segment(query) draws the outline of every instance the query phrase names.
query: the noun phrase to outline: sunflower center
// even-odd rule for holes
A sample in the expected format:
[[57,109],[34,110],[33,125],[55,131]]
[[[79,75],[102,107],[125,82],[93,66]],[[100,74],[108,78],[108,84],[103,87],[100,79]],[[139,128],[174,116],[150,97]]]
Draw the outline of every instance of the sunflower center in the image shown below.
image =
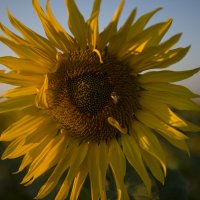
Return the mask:
[[112,86],[107,77],[106,74],[102,74],[96,75],[97,74],[88,73],[74,78],[71,80],[69,80],[68,85],[72,102],[80,111],[81,112],[88,115],[95,115],[99,113],[107,103],[109,100],[112,90]]
[[47,111],[58,123],[61,129],[65,129],[71,136],[78,138],[82,141],[96,141],[94,142],[107,141],[117,136],[121,133],[115,128],[108,123],[108,118],[111,117],[118,121],[121,127],[129,129],[132,122],[134,113],[138,106],[138,87],[132,72],[131,68],[116,58],[105,53],[102,54],[103,63],[100,63],[97,54],[87,49],[88,50],[79,50],[72,52],[63,55],[58,67],[57,71],[48,75],[49,84],[47,92],[47,99],[49,107]]

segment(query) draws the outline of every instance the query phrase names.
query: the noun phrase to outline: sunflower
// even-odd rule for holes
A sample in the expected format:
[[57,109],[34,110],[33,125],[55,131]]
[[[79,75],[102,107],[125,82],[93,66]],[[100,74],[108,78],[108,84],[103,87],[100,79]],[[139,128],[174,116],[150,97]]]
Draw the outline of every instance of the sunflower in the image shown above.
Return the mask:
[[3,154],[1,159],[11,159],[24,156],[17,173],[27,168],[27,172],[22,181],[24,185],[29,185],[46,172],[51,169],[50,175],[37,194],[36,199],[44,198],[56,187],[62,178],[61,185],[55,199],[59,200],[66,199],[69,194],[71,200],[77,199],[87,178],[90,182],[92,200],[106,199],[106,175],[110,167],[116,186],[118,199],[127,200],[129,196],[124,181],[127,162],[136,171],[145,185],[149,194],[151,193],[151,180],[148,171],[162,184],[166,175],[166,166],[165,155],[160,141],[157,137],[161,135],[173,145],[182,150],[189,152],[186,141],[188,137],[182,132],[195,132],[200,130],[198,126],[183,119],[174,113],[174,109],[183,110],[200,110],[200,107],[190,99],[200,97],[183,86],[173,84],[173,83],[187,78],[198,72],[199,68],[186,71],[171,71],[167,70],[149,71],[151,69],[164,69],[182,59],[188,51],[189,47],[171,49],[180,40],[181,34],[175,35],[165,41],[161,40],[172,24],[172,19],[147,27],[146,25],[152,16],[160,10],[159,8],[148,13],[135,20],[136,8],[132,11],[123,25],[118,30],[117,26],[124,4],[124,0],[122,0],[110,22],[102,32],[99,31],[98,22],[101,0],[95,0],[89,19],[85,21],[74,0],[65,0],[68,13],[68,26],[72,35],[67,33],[54,16],[50,7],[50,0],[46,5],[46,12],[42,8],[38,0],[32,0],[33,6],[44,28],[47,38],[41,36],[23,24],[8,11],[8,16],[12,25],[21,33],[22,37],[14,33],[1,23],[0,27],[5,36],[0,35],[0,41],[6,45],[16,53],[18,57],[6,56],[0,58],[0,63],[8,68],[10,72],[0,71],[0,82],[17,86],[2,95],[2,101],[0,105],[0,113],[20,112],[20,119],[8,127],[0,136],[1,141],[10,142]]

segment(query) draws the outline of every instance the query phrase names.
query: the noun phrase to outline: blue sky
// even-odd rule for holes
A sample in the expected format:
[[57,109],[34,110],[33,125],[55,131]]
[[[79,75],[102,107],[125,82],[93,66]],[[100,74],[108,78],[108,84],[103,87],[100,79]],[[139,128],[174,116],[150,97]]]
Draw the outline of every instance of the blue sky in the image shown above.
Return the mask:
[[[121,16],[119,25],[122,24],[133,8],[137,7],[137,17],[158,7],[163,7],[163,9],[154,16],[149,24],[149,25],[157,22],[164,21],[169,18],[173,18],[173,24],[170,29],[165,38],[168,38],[173,35],[177,33],[182,32],[183,34],[181,39],[177,46],[185,46],[192,45],[191,49],[184,59],[180,62],[172,66],[170,69],[181,70],[189,69],[191,68],[200,67],[200,36],[200,10],[199,12],[200,4],[200,0],[126,0],[126,3],[123,12]],[[6,13],[7,6],[14,16],[15,16],[25,24],[39,33],[44,35],[42,27],[32,7],[32,0],[0,0],[0,20],[2,23],[10,28],[12,28],[8,20]],[[101,12],[100,17],[100,29],[102,30],[106,25],[112,16],[120,0],[102,0]],[[67,25],[67,14],[65,5],[64,0],[51,0],[51,4],[55,15],[64,27],[68,30]],[[180,83],[187,86],[195,92],[200,93],[200,72],[198,74],[187,80]],[[85,18],[87,19],[90,14],[93,2],[93,0],[76,0],[77,3]],[[14,55],[8,48],[1,44],[0,45],[0,56],[10,55]],[[40,0],[41,3],[44,7],[46,0]],[[5,85],[1,85],[0,88],[1,92],[4,88],[5,90]]]

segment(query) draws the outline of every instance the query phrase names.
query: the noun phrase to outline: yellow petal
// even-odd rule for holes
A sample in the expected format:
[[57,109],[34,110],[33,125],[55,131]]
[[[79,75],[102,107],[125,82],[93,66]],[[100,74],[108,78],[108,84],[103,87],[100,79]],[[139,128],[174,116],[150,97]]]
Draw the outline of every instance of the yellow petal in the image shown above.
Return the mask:
[[99,150],[99,168],[100,176],[99,174],[100,180],[100,188],[101,198],[102,200],[106,200],[107,199],[106,196],[106,175],[108,167],[108,144],[105,142],[101,142],[99,145],[98,152]]
[[[35,147],[37,148],[33,148],[29,151],[25,153],[27,154],[25,155],[23,160],[17,172],[14,172],[15,174],[21,171],[26,168],[29,164],[29,167],[31,163],[36,159],[37,159],[37,157],[44,148],[46,146],[47,142],[41,141],[43,142],[40,142],[38,146]],[[24,183],[29,184],[27,183],[26,182],[29,180],[25,181],[24,182]],[[22,184],[23,182],[23,181],[21,182]]]
[[[45,117],[47,118],[44,122],[40,125],[39,125],[35,131],[30,134],[24,135],[22,136],[27,138],[26,139],[25,144],[32,143],[41,143],[39,142],[48,138],[51,139],[58,134],[59,130],[56,123],[50,118],[49,117],[48,119],[46,115]],[[41,134],[38,134],[39,133]]]
[[[43,145],[43,149],[39,152],[38,153],[37,157],[32,161],[29,167],[28,171],[22,181],[21,184],[25,184],[27,186],[31,184],[32,184],[35,179],[35,176],[34,171],[38,168],[45,158],[47,154],[50,150],[55,144],[56,137],[54,138],[46,138],[43,140],[41,140],[40,145]],[[48,129],[47,131],[49,131]]]
[[158,160],[161,165],[164,173],[166,175],[165,157],[163,150],[160,144],[160,143],[157,138],[148,127],[144,126],[144,125],[137,121],[134,121],[133,126],[134,129],[136,134],[137,134],[140,146],[142,149],[150,154],[156,159]]
[[32,161],[32,156],[30,156],[30,153],[27,153],[23,158],[23,159],[18,170],[12,174],[16,174],[20,172],[26,168]]
[[99,169],[99,165],[100,161],[98,148],[99,148],[97,143],[92,143],[89,145],[88,158],[88,164],[90,180],[91,188],[91,194],[92,200],[99,199],[100,195],[100,182]]
[[[10,158],[16,158],[35,150],[36,148],[40,148],[41,143],[48,138],[49,140],[53,138],[56,134],[57,133],[55,124],[52,125],[52,121],[40,116],[37,117],[31,119],[33,120],[30,121],[24,120],[23,123],[19,123],[20,120],[16,122],[14,127],[10,128],[7,129],[5,133],[1,134],[7,139],[8,139],[7,135],[12,134],[12,139],[15,139],[7,148],[4,152],[3,156],[2,157],[3,159]],[[33,154],[35,154],[35,151],[31,156],[32,160],[34,158]],[[18,145],[13,145],[13,144],[17,144]],[[17,143],[15,142],[20,141]],[[37,133],[40,132],[40,134]],[[50,133],[53,132],[53,134]],[[20,127],[18,126],[21,125]]]
[[42,76],[38,75],[22,75],[18,73],[12,72],[5,73],[5,71],[4,70],[0,70],[0,82],[3,83],[14,85],[23,86],[33,86],[33,85],[37,86],[41,84],[42,82],[42,78],[43,80]]
[[[56,166],[52,173],[48,179],[43,185],[40,189],[36,197],[34,198],[40,198],[40,199],[45,197],[46,196],[55,188],[58,183],[58,182],[63,174],[67,169],[68,168],[70,163],[70,159],[76,154],[73,153],[76,153],[79,147],[79,143],[78,143],[74,141],[69,143],[69,147],[65,149],[64,150],[63,154],[61,154],[60,161]],[[80,156],[79,154],[78,158]]]
[[55,58],[56,50],[54,46],[45,38],[41,36],[26,26],[18,20],[8,11],[8,16],[11,23],[18,31],[20,31],[27,41],[36,46],[38,46],[38,48],[41,48],[48,56],[49,54],[49,59],[54,59],[54,63],[55,62]]
[[142,107],[146,108],[146,109],[151,111],[151,112],[162,120],[166,123],[179,129],[183,131],[189,131],[196,132],[200,131],[200,127],[187,121],[182,119],[177,115],[165,104],[155,100],[153,101],[149,101],[149,99],[144,97],[140,99],[140,103]]
[[60,189],[56,196],[55,200],[57,200],[66,199],[68,195],[69,190],[71,186],[72,182],[77,174],[80,169],[81,171],[80,167],[83,161],[87,155],[88,148],[88,144],[86,143],[82,143],[78,148],[78,150],[73,152],[73,157],[71,157],[70,163],[70,167],[66,177],[60,188]]
[[22,148],[21,147],[24,143],[24,139],[18,138],[17,139],[11,142],[7,147],[2,155],[1,159],[3,160],[9,158],[11,154],[11,158],[14,158],[12,155],[14,151],[18,148]]
[[2,97],[7,98],[14,98],[23,96],[32,95],[37,93],[37,88],[35,86],[31,86],[29,87],[20,87],[8,90],[7,92],[2,95]]
[[71,193],[70,200],[77,200],[79,196],[81,190],[87,176],[88,172],[88,167],[86,161],[87,163],[87,159],[84,161],[83,162],[80,168],[81,169],[78,173],[74,180],[74,182]]
[[189,147],[186,141],[182,140],[176,140],[172,138],[167,135],[165,135],[161,133],[162,136],[170,143],[174,146],[183,151],[185,151],[189,156],[190,154],[190,152]]
[[14,142],[17,142],[15,141],[11,143],[9,143],[11,144],[7,147],[2,156],[2,159],[8,159],[6,158],[12,159],[17,158],[22,156],[32,149],[37,147],[39,144],[40,143],[28,144],[24,145],[20,144],[18,144],[15,146],[13,146]]
[[[111,54],[116,54],[120,51],[119,50],[124,43],[125,41],[126,43],[129,28],[131,25],[135,17],[136,13],[136,9],[134,9],[130,14],[127,20],[117,33],[111,38],[109,42],[109,46],[108,49],[110,53],[111,51]],[[119,55],[120,57],[120,54]]]
[[0,139],[2,141],[10,141],[15,139],[23,135],[26,136],[27,136],[39,128],[42,127],[47,120],[45,116],[31,115],[25,115],[25,116],[16,122],[14,123],[10,126],[1,134]]
[[200,111],[200,106],[191,100],[186,97],[186,98],[183,96],[178,96],[173,94],[167,93],[169,92],[149,91],[144,91],[146,92],[142,92],[141,96],[142,96],[149,99],[149,101],[155,101],[160,102],[165,104],[170,105],[177,109],[182,110],[189,110]]
[[35,163],[35,168],[29,168],[30,170],[31,171],[26,174],[30,173],[30,177],[31,175],[33,176],[31,180],[28,184],[30,184],[37,178],[43,174],[48,170],[50,169],[58,163],[60,154],[63,152],[63,148],[65,148],[64,140],[64,136],[62,135],[60,135],[52,139],[52,141],[53,141],[50,148],[47,151],[46,149],[46,153],[44,157],[37,165]]
[[152,69],[154,67],[152,63],[155,63],[157,68],[162,68],[162,66],[158,66],[158,65],[156,62],[156,60],[160,57],[165,56],[166,52],[180,40],[181,34],[178,34],[173,36],[164,42],[159,45],[147,47],[146,49],[139,54],[135,55],[135,56],[130,54],[130,55],[128,58],[130,65],[133,67],[134,71],[140,72],[144,70],[142,69],[147,67],[151,68],[147,65],[151,64]]
[[[70,39],[64,36],[63,35],[61,30],[57,23],[55,23],[55,19],[52,19],[52,17],[50,13],[50,11],[49,7],[47,13],[48,11],[49,16],[46,15],[39,3],[39,0],[33,0],[32,3],[35,10],[43,26],[45,32],[48,38],[51,42],[53,44],[59,49],[63,51],[67,51],[70,50],[74,43],[71,41],[73,41],[72,37],[70,41]],[[48,8],[49,5],[47,5]],[[48,2],[46,3],[48,4]]]
[[82,15],[77,7],[77,6],[74,0],[65,0],[68,12],[68,26],[70,30],[73,34],[78,42],[78,44],[82,47],[86,47],[87,43],[86,36],[86,24],[84,19]]
[[4,56],[6,57],[0,57],[0,64],[4,65],[12,70],[19,72],[26,73],[31,73],[44,74],[48,72],[49,71],[48,66],[45,65],[45,66],[35,62],[35,61],[23,58],[19,58],[8,56]]
[[60,38],[61,42],[62,40],[62,45],[65,50],[72,50],[76,48],[77,46],[76,42],[75,41],[65,30],[60,24],[57,20],[53,14],[53,13],[50,6],[50,0],[48,0],[46,5],[47,15],[48,13],[49,22],[51,22],[56,30],[57,33]]
[[102,63],[103,63],[103,61],[100,51],[96,49],[93,49],[93,52],[95,52],[99,58],[99,62]]
[[181,132],[173,128],[162,121],[154,115],[149,112],[148,111],[143,109],[144,110],[137,111],[135,115],[136,115],[137,119],[147,126],[155,130],[156,131],[161,131],[163,136],[166,135],[171,138],[175,140],[184,140],[189,138]]
[[178,128],[183,131],[194,132],[199,132],[200,130],[200,126],[197,125],[190,122],[186,120],[182,119],[177,115],[170,109],[169,110],[170,115],[171,119],[171,123],[169,123],[173,126]]
[[122,199],[124,200],[128,200],[129,198],[126,187],[125,187],[124,183],[124,179],[126,171],[126,161],[123,153],[120,146],[119,145],[115,139],[114,139],[110,142],[109,147],[109,161],[113,174],[117,188],[118,198],[116,199],[120,200]]
[[121,13],[125,2],[125,0],[121,0],[120,4],[117,9],[111,21],[104,30],[100,33],[99,38],[99,40],[97,44],[98,49],[103,50],[104,50],[104,49],[112,36],[116,33],[117,29],[117,26],[119,19]]
[[151,42],[152,38],[154,38],[155,34],[157,34],[158,33],[161,28],[162,30],[163,25],[164,25],[169,22],[167,21],[165,22],[159,23],[151,26],[146,29],[140,33],[136,35],[129,40],[124,44],[120,50],[121,57],[122,56],[127,56],[129,54],[136,54],[141,53],[147,46],[148,48],[148,43]]
[[45,75],[44,82],[42,86],[38,92],[37,97],[36,95],[35,102],[37,107],[43,109],[48,108],[48,104],[47,100],[46,91],[48,88],[48,79],[47,75]]
[[174,94],[176,94],[178,96],[182,96],[190,98],[193,98],[200,97],[200,95],[193,93],[192,91],[185,87],[180,85],[171,84],[166,82],[160,82],[156,83],[148,83],[148,84],[146,83],[141,85],[141,87],[147,90],[158,91],[163,91],[168,92]]
[[[150,60],[143,64],[138,67],[136,67],[135,71],[139,72],[150,69],[163,68],[169,67],[171,65],[179,61],[186,55],[190,48],[190,46],[183,48],[178,48],[167,51],[165,53],[158,55],[157,55],[151,60]],[[174,82],[173,80],[172,82]]]
[[15,98],[14,98],[0,102],[0,113],[2,113],[18,110],[23,110],[25,108],[30,107],[34,105],[34,96],[32,95],[28,96],[21,97]]
[[159,11],[160,10],[162,9],[160,8],[158,8],[142,16],[134,23],[129,31],[129,36],[128,34],[129,40],[139,33],[143,31],[144,28],[153,15]]
[[126,157],[129,162],[139,175],[140,177],[143,181],[147,189],[149,195],[151,192],[151,181],[144,165],[140,151],[139,147],[138,146],[133,137],[133,136],[128,135],[124,135],[123,137],[122,135],[122,141],[123,151]]
[[97,199],[101,196],[102,199],[106,199],[106,174],[108,166],[108,153],[107,144],[103,142],[99,143],[101,144],[93,143],[92,142],[89,146],[88,159],[88,166],[90,178],[91,190],[91,194],[93,200]]
[[139,76],[138,77],[138,81],[143,84],[144,83],[161,82],[174,82],[183,80],[188,78],[192,76],[198,72],[200,71],[200,68],[195,68],[195,69],[183,71],[172,71],[166,70],[160,71],[148,72]]
[[99,14],[100,10],[101,0],[95,0],[94,4],[93,5],[93,9],[90,17],[87,21],[88,29],[87,27],[88,31],[88,40],[89,46],[91,46],[93,50],[94,48],[95,50],[99,34],[98,21]]
[[29,43],[25,40],[14,33],[0,22],[0,29],[12,40],[16,43],[24,45],[29,45]]
[[41,65],[47,65],[51,66],[55,63],[52,62],[52,60],[49,60],[47,55],[40,49],[39,48],[28,45],[20,44],[14,42],[5,37],[1,36],[0,37],[0,41],[6,45],[16,53],[19,57],[32,60]]
[[127,129],[126,128],[122,128],[118,122],[118,121],[111,117],[109,117],[108,120],[109,124],[111,125],[120,131],[120,133],[125,134],[127,134]]
[[164,184],[164,180],[165,176],[162,170],[159,162],[153,156],[144,151],[142,151],[142,156],[146,165],[147,165],[154,177],[163,184]]
[[169,19],[164,23],[163,24],[160,28],[156,34],[155,32],[155,34],[149,42],[148,41],[147,47],[154,46],[158,45],[162,39],[163,37],[166,33],[170,27],[172,23],[172,19],[171,18]]
[[[50,124],[50,122],[43,124],[39,127],[38,127],[36,131],[28,135],[27,135],[26,139],[24,144],[33,142],[34,143],[38,143],[38,146],[37,146],[33,148],[29,151],[25,152],[26,153],[18,170],[15,174],[20,172],[21,171],[26,167],[32,163],[37,159],[38,155],[42,152],[44,148],[51,139],[56,136],[57,131],[54,132],[56,126],[52,125],[52,120]],[[32,139],[30,142],[29,139]],[[48,131],[48,135],[47,133]],[[38,134],[39,133],[41,134]]]

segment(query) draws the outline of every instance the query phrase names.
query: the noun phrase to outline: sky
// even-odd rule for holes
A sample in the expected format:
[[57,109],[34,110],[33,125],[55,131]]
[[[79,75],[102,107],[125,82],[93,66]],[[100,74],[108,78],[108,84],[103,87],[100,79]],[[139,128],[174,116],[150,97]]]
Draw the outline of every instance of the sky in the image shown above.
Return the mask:
[[[154,16],[148,25],[163,21],[165,21],[170,18],[173,18],[173,23],[170,29],[164,39],[168,38],[175,34],[182,32],[183,34],[181,39],[176,46],[178,47],[191,45],[191,49],[184,59],[169,68],[171,70],[185,70],[200,67],[200,21],[200,0],[126,0],[125,6],[122,14],[120,18],[119,27],[125,21],[132,9],[137,8],[137,14],[136,18],[158,7],[164,8]],[[12,13],[12,14],[26,25],[40,34],[46,36],[38,19],[32,7],[32,0],[0,0],[0,21],[9,28],[15,32],[10,23],[9,22],[6,12],[7,7]],[[121,0],[102,0],[101,10],[99,23],[101,31],[107,24],[111,18],[120,1]],[[67,13],[64,0],[51,0],[51,6],[56,17],[63,26],[69,31],[67,27]],[[193,91],[200,94],[200,72],[188,80],[178,83],[189,87]],[[78,6],[86,20],[89,16],[93,5],[93,0],[76,0]],[[0,42],[0,56],[14,55],[15,54]],[[7,86],[0,84],[0,93],[7,89]],[[40,0],[42,6],[45,6],[46,0]],[[0,70],[4,67],[0,65]],[[1,30],[0,34],[2,34]]]

